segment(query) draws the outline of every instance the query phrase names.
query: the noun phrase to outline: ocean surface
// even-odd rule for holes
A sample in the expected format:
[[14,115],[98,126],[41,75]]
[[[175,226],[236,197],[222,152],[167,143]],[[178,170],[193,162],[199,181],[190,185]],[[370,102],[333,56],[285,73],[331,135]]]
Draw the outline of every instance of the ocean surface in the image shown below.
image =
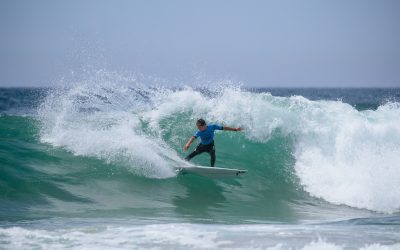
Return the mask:
[[[116,82],[97,78],[62,87],[46,88],[0,88],[0,249],[296,249],[400,249],[400,88],[350,89],[256,89],[224,84],[207,85],[200,88],[188,87],[173,88]],[[190,152],[183,151],[183,146],[196,130],[195,121],[201,117],[212,123],[244,127],[244,132],[217,131],[215,138],[217,157],[216,166],[246,169],[247,173],[240,178],[228,179],[214,179],[191,175],[177,175],[173,168],[184,164],[183,158]],[[192,159],[191,164],[208,165],[210,160],[206,153]]]

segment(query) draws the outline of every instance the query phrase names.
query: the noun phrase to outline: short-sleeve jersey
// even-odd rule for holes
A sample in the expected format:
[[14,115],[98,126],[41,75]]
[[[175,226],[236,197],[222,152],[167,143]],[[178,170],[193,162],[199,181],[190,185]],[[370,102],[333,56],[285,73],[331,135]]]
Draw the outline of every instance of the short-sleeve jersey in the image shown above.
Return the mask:
[[223,130],[223,126],[217,125],[215,124],[211,124],[206,126],[208,127],[203,131],[198,130],[193,136],[196,138],[200,137],[201,139],[201,144],[206,145],[211,144],[214,140],[214,131],[217,130]]

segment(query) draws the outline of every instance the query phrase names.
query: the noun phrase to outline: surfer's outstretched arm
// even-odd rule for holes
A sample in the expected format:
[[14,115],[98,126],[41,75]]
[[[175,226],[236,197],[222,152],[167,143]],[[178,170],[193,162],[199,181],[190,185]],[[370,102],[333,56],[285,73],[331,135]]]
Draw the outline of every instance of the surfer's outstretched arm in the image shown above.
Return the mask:
[[241,131],[244,129],[240,127],[234,128],[226,126],[223,126],[223,130],[232,131]]
[[192,136],[188,141],[184,147],[184,150],[188,150],[193,141],[197,138],[193,136]]

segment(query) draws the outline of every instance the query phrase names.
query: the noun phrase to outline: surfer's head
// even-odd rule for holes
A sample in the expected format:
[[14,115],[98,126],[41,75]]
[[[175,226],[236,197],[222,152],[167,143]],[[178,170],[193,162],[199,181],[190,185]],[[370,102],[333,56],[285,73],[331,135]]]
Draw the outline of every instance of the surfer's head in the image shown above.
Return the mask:
[[200,131],[202,131],[206,129],[206,123],[204,119],[201,118],[197,120],[196,125]]

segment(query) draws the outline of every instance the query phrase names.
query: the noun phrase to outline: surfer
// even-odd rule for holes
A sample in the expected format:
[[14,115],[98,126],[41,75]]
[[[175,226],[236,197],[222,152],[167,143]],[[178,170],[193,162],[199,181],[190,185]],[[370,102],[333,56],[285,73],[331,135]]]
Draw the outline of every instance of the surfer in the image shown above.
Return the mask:
[[185,158],[185,160],[189,161],[195,156],[205,152],[209,153],[211,157],[211,167],[214,167],[216,159],[214,141],[214,131],[217,130],[238,131],[242,131],[242,127],[233,128],[226,126],[222,126],[214,124],[207,125],[204,119],[197,119],[196,125],[199,130],[192,136],[184,146],[184,150],[187,151],[192,143],[197,137],[201,137],[201,141],[194,151]]

